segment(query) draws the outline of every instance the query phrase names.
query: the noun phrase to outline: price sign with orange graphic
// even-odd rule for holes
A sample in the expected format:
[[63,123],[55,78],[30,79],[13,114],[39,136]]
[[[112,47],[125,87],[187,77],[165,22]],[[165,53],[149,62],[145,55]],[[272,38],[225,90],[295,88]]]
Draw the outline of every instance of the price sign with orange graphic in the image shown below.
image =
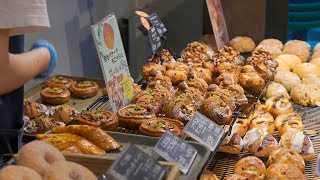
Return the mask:
[[133,89],[132,80],[129,69],[120,33],[118,25],[117,20],[114,14],[111,14],[100,21],[96,24],[91,27],[92,32],[103,73],[112,109],[115,113],[119,109],[125,105],[129,103],[133,96]]

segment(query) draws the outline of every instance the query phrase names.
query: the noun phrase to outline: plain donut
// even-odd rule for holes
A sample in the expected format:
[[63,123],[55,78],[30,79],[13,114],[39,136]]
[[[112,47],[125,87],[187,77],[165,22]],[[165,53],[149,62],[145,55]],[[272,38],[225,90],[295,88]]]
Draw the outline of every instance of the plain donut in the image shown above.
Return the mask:
[[60,179],[67,180],[97,180],[97,178],[90,170],[83,166],[72,162],[64,161],[59,161],[52,164],[51,165],[45,173],[44,178],[44,180],[62,180]]
[[4,167],[0,172],[0,180],[37,180],[42,180],[42,178],[37,172],[32,169],[23,166],[15,165],[11,165]]
[[65,159],[62,153],[58,150],[52,146],[42,141],[38,140],[36,140],[25,145],[21,148],[17,156],[17,157],[16,161],[18,165],[20,165],[31,168],[32,169],[39,173],[40,175],[44,175],[45,170],[53,163],[57,161],[64,161]]

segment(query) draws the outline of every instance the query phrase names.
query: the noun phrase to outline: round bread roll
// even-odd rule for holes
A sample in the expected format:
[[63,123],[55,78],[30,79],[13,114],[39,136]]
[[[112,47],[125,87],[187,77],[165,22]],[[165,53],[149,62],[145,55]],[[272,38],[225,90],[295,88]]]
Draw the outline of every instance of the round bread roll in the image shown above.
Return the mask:
[[315,85],[319,87],[320,87],[320,74],[309,74],[307,77],[302,79],[302,83],[306,85]]
[[201,175],[200,180],[219,180],[219,179],[214,173],[207,170],[206,170],[202,176]]
[[315,64],[309,63],[302,63],[302,64],[295,66],[295,69],[294,67],[293,72],[297,74],[301,79],[304,78],[305,78],[310,74],[320,74],[320,66]]
[[81,179],[86,180],[97,180],[97,178],[90,170],[83,166],[73,162],[64,161],[60,161],[58,162],[52,163],[50,167],[47,170],[44,175],[44,180],[59,180],[63,179],[68,180],[66,179],[75,180]]
[[306,106],[320,106],[320,100],[319,102],[320,96],[320,89],[318,85],[319,84],[299,84],[292,89],[290,93],[291,96],[293,101],[301,105]]
[[315,58],[310,61],[310,63],[315,64],[320,66],[320,55],[319,58]]
[[282,163],[292,165],[298,167],[301,172],[304,173],[305,167],[305,163],[303,158],[300,154],[295,151],[291,149],[285,148],[280,148],[278,149],[273,151],[270,155],[268,159],[268,164],[271,165],[275,163]]
[[248,178],[237,174],[231,174],[227,176],[223,179],[226,180],[248,180]]
[[[276,96],[281,96],[281,95],[285,97],[290,98],[290,96],[287,91],[285,87],[281,84],[271,81],[264,92],[263,91],[263,96],[268,99],[269,98]],[[300,80],[299,77],[298,79]]]
[[46,170],[52,163],[60,161],[64,161],[65,159],[63,155],[59,150],[48,144],[42,141],[38,140],[29,143],[23,146],[18,153],[16,160],[16,163],[23,166],[28,167],[34,170],[43,176]]
[[294,112],[293,111],[293,107],[291,101],[290,103],[290,99],[285,97],[281,95],[282,96],[275,96],[270,98],[266,100],[265,104],[268,112],[275,118],[280,115],[286,113]]
[[257,52],[260,50],[263,50],[268,52],[271,53],[273,58],[275,58],[280,55],[282,54],[281,48],[280,50],[277,46],[276,48],[276,46],[264,45],[259,44],[255,49],[254,51]]
[[248,178],[250,179],[263,180],[265,177],[266,168],[264,164],[259,158],[253,156],[249,156],[239,160],[235,165],[234,168],[234,173]]
[[291,89],[297,85],[301,84],[301,81],[298,75],[292,72],[283,70],[277,70],[274,76],[274,81],[283,85],[289,93],[291,90]]
[[293,45],[289,46],[285,48],[284,47],[283,54],[292,54],[297,56],[302,60],[300,61],[305,62],[309,59],[310,53],[310,51],[302,46],[300,45]]
[[277,60],[279,62],[280,59],[280,62],[283,61],[282,64],[283,62],[287,63],[284,65],[288,65],[290,68],[290,70],[294,70],[292,69],[297,65],[302,63],[301,59],[297,56],[292,54],[282,54],[278,56],[274,59]]
[[320,51],[315,51],[317,52],[313,52],[311,59],[313,59],[320,58]]
[[23,166],[15,165],[9,165],[0,170],[0,180],[42,180],[42,178],[37,172],[32,169]]
[[320,52],[320,43],[318,43],[314,46],[313,51],[314,52]]
[[267,39],[266,39],[260,42],[259,44],[262,45],[274,46],[281,50],[283,50],[283,44],[280,40],[271,38]]
[[252,52],[255,48],[255,44],[253,40],[249,37],[245,36],[238,36],[234,38],[230,41],[230,46],[235,50],[242,53],[247,52]]
[[280,56],[277,56],[275,60],[278,62],[278,68],[277,66],[276,70],[285,70],[290,71],[290,67],[284,60],[277,58]]
[[269,166],[266,172],[266,175],[267,179],[291,179],[300,180],[305,179],[305,176],[303,174],[296,166],[288,164],[281,163],[277,163],[275,164],[271,164],[273,165]]
[[284,49],[291,46],[295,46],[297,45],[302,46],[302,47],[307,49],[309,52],[311,49],[310,43],[309,45],[307,42],[300,40],[291,40],[289,41],[284,44]]

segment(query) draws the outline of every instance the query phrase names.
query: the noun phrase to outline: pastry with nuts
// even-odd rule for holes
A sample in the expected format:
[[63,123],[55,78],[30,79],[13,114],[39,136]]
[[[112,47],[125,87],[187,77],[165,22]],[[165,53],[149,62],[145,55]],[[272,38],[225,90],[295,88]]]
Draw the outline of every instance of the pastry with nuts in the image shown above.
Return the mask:
[[208,61],[212,58],[213,54],[213,53],[212,49],[208,46],[207,45],[194,41],[196,42],[189,43],[185,49],[182,55],[183,61],[186,63],[199,63],[203,62]]
[[240,55],[240,53],[236,51],[231,47],[229,47],[225,46],[224,48],[219,50],[217,54],[215,55],[213,60],[216,64],[216,66],[222,63],[227,62],[231,63],[235,65],[240,65],[238,66],[244,65],[245,61],[244,57]]

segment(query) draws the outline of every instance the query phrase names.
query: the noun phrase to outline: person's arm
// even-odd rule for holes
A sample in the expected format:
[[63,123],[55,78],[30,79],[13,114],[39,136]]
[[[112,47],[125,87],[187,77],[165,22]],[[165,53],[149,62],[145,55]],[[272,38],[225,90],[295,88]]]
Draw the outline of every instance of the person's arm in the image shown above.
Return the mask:
[[9,34],[8,30],[0,29],[0,95],[8,93],[20,87],[27,82],[48,69],[50,62],[50,58],[51,58],[49,50],[47,48],[41,47],[31,51],[21,54],[11,54],[8,52],[9,46]]

